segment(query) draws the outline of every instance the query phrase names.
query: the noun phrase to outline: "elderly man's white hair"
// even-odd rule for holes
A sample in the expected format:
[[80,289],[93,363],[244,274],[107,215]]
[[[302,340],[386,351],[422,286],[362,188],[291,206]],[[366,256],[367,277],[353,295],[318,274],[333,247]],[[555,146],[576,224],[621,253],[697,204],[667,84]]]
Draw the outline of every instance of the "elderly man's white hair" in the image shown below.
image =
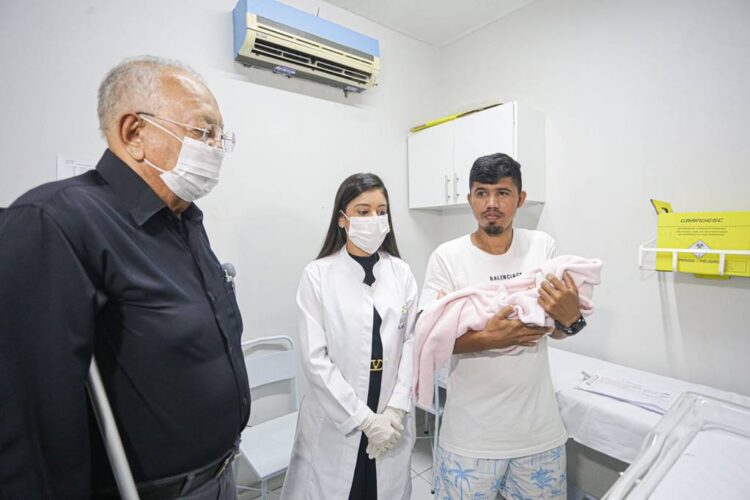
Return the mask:
[[98,114],[101,132],[105,136],[112,129],[117,126],[117,121],[125,112],[140,111],[157,113],[162,104],[160,88],[162,81],[161,77],[165,71],[174,70],[182,71],[194,77],[197,81],[205,83],[202,77],[188,65],[179,61],[147,55],[126,59],[110,70],[100,85],[98,92]]

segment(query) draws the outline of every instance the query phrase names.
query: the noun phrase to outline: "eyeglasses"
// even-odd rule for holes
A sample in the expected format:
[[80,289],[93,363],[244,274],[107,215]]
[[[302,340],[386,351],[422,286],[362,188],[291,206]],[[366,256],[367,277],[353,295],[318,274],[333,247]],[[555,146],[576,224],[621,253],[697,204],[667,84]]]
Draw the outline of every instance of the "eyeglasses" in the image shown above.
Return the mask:
[[200,140],[208,145],[210,141],[217,145],[226,152],[231,152],[234,148],[236,141],[235,133],[230,131],[225,131],[218,125],[211,124],[204,128],[197,127],[173,120],[147,112],[139,112],[135,114],[147,116],[168,122],[177,125],[181,126],[187,129],[196,131],[202,134]]

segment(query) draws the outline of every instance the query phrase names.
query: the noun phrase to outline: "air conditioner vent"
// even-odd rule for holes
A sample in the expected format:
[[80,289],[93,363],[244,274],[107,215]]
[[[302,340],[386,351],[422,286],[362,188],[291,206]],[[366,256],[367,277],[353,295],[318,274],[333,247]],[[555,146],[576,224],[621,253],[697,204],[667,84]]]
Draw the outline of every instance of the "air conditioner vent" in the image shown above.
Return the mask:
[[281,62],[288,62],[302,65],[315,70],[321,71],[363,84],[367,84],[370,80],[372,76],[371,74],[343,64],[322,58],[272,42],[266,39],[257,38],[253,50],[254,53],[276,59]]

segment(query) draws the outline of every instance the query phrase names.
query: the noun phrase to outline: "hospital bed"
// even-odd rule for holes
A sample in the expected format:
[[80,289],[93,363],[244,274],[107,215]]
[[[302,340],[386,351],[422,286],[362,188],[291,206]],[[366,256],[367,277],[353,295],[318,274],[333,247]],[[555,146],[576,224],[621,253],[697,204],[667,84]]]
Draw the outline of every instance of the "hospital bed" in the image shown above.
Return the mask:
[[[695,469],[712,472],[716,481],[702,481],[703,486],[712,484],[715,492],[719,484],[741,485],[740,477],[750,478],[750,459],[740,460],[750,454],[750,397],[640,370],[556,348],[549,347],[550,370],[562,418],[572,441],[626,464],[632,464],[605,496],[606,500],[648,498],[659,483],[665,484],[655,491],[668,491],[669,485],[682,484],[681,480],[674,480],[681,474],[689,474],[691,479],[698,478]],[[734,450],[733,460],[724,462],[741,464],[745,473],[733,476],[717,469],[716,447],[704,446],[718,434],[702,434],[695,430],[699,410],[691,411],[686,410],[683,401],[691,397],[703,402],[704,412],[710,402],[720,408],[708,414],[732,414],[735,421],[730,425],[732,438],[719,439],[729,449]],[[699,454],[686,465],[676,462],[675,450],[682,450],[682,455]],[[438,372],[437,386],[447,387],[448,366]],[[686,438],[683,426],[693,429],[694,443]],[[715,429],[724,425],[719,421],[708,421],[705,427]],[[644,493],[645,489],[635,487],[642,483],[649,485],[651,493]],[[681,441],[673,435],[667,436],[670,431],[682,436]],[[690,415],[695,420],[691,423],[685,417]]]
[[581,444],[627,463],[632,463],[640,451],[643,441],[660,420],[664,412],[650,411],[635,404],[580,389],[585,383],[584,379],[599,376],[631,382],[638,387],[670,394],[664,401],[675,401],[682,393],[693,392],[743,406],[750,406],[750,397],[639,370],[594,358],[549,347],[550,369],[562,417],[571,439]]

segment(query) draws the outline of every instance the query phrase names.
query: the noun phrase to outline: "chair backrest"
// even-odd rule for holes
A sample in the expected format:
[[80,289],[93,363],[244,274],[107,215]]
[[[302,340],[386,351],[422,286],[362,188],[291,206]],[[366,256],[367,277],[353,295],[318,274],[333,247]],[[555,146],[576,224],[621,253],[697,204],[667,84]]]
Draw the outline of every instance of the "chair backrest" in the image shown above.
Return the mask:
[[[287,336],[268,336],[243,342],[242,346],[250,389],[260,387],[265,385],[289,380],[292,384],[292,389],[294,393],[294,405],[296,411],[298,403],[296,380],[296,360],[293,340]],[[265,352],[253,355],[253,352],[262,348],[277,348],[284,345],[286,350]]]

